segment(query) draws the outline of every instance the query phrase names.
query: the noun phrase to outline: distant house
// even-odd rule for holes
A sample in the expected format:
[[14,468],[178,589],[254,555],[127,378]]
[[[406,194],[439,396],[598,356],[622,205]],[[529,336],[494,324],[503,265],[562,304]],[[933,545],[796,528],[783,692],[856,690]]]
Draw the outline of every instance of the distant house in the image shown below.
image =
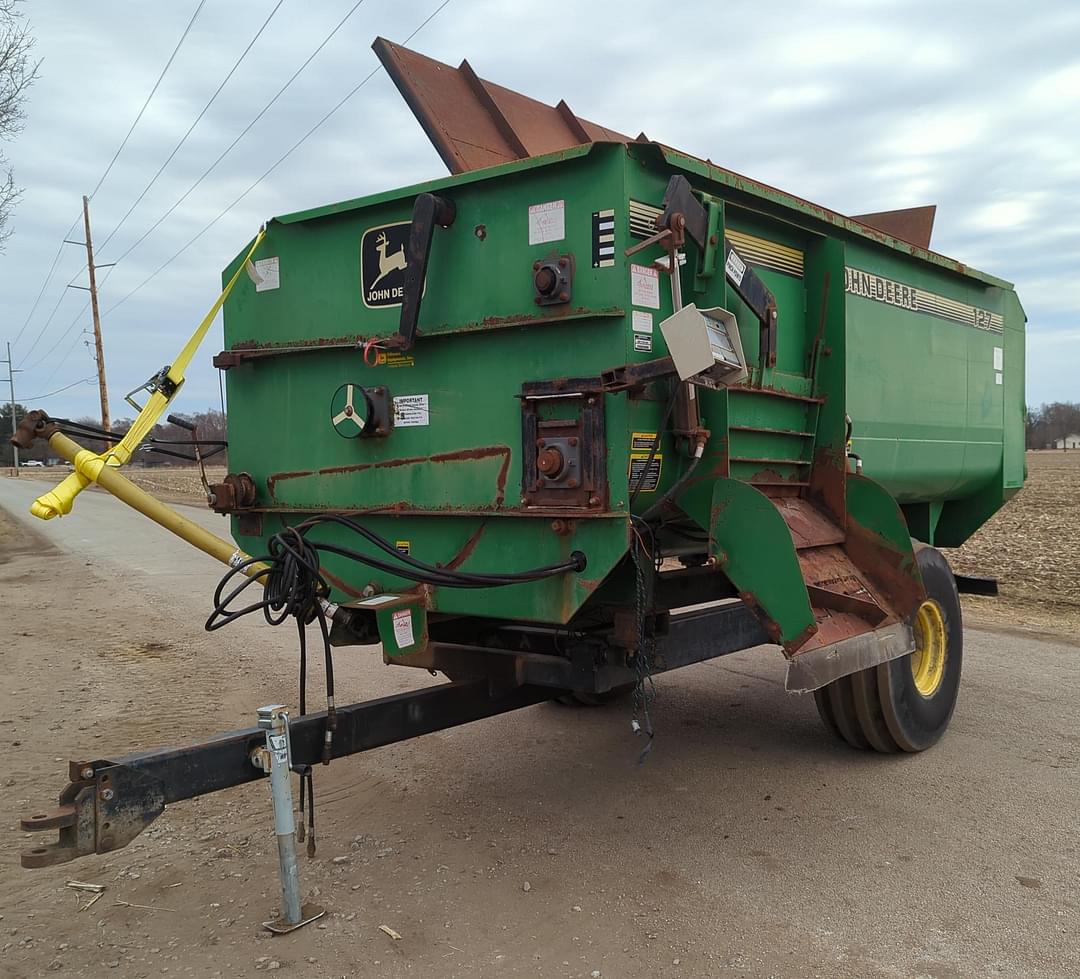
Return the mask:
[[1056,449],[1080,449],[1080,434],[1071,434],[1055,440],[1052,447]]

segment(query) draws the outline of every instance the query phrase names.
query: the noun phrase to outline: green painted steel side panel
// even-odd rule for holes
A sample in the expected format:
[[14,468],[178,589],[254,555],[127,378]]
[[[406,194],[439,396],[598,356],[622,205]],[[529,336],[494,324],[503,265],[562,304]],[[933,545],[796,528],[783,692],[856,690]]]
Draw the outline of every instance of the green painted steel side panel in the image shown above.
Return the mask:
[[[564,559],[575,549],[589,555],[585,574],[493,591],[439,589],[433,601],[440,611],[566,623],[623,560],[629,542],[628,470],[637,443],[664,428],[665,392],[602,394],[609,493],[604,505],[555,529],[555,513],[530,510],[522,505],[522,432],[522,384],[599,375],[602,370],[666,355],[659,324],[673,309],[666,280],[653,301],[631,291],[631,266],[647,266],[663,253],[657,247],[627,259],[630,201],[659,207],[669,178],[679,171],[713,201],[716,226],[745,242],[750,264],[775,294],[780,312],[777,367],[758,367],[758,324],[716,269],[707,269],[691,243],[681,281],[686,301],[729,308],[737,317],[755,386],[803,397],[783,398],[748,390],[700,393],[703,422],[714,433],[686,505],[708,529],[715,480],[807,485],[822,453],[843,466],[844,415],[850,415],[867,474],[907,508],[934,505],[940,540],[955,542],[974,531],[1023,481],[1023,312],[1009,284],[891,239],[790,197],[650,144],[599,144],[275,219],[256,260],[277,259],[279,286],[260,289],[243,276],[225,307],[226,349],[279,346],[289,353],[243,361],[227,371],[231,467],[256,479],[262,533],[237,536],[243,548],[261,554],[269,534],[311,512],[353,512],[389,540],[408,540],[411,554],[473,572],[515,571]],[[435,231],[416,345],[411,352],[366,367],[361,346],[398,330],[398,306],[369,307],[361,273],[361,243],[410,220],[415,194],[427,190],[450,196],[458,209],[454,225]],[[343,382],[384,389],[414,406],[386,438],[344,439],[331,426],[330,397]],[[534,304],[532,263],[552,255],[573,255],[575,270],[571,302],[545,308]],[[328,557],[339,599],[354,596],[370,585],[399,593],[409,582]],[[658,484],[641,492],[632,509],[643,512],[687,465],[686,449],[668,432],[660,432]],[[530,245],[530,206],[559,202],[563,232]],[[611,264],[594,265],[594,213],[610,211],[615,230]],[[745,559],[767,565],[779,555],[760,550]]]

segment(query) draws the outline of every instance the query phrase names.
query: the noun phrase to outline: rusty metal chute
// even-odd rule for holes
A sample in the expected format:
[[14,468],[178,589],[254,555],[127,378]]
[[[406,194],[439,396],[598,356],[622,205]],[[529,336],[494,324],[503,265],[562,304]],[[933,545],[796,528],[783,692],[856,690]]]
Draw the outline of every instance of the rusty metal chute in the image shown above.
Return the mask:
[[852,216],[854,220],[899,239],[922,248],[929,249],[934,221],[936,214],[937,205],[927,205],[917,207],[861,214]]
[[544,154],[596,141],[632,141],[632,138],[577,116],[563,100],[554,107],[480,78],[465,59],[457,69],[378,37],[372,47],[450,171],[455,174]]

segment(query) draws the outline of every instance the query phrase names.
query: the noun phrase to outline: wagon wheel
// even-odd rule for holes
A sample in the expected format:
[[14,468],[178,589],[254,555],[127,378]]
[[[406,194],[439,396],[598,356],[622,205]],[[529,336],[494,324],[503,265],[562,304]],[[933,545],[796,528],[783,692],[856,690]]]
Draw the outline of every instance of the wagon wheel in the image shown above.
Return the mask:
[[912,623],[916,645],[914,653],[839,679],[815,692],[815,701],[825,725],[853,748],[872,748],[880,752],[919,752],[939,741],[949,723],[957,700],[962,664],[963,640],[960,602],[953,575],[943,554],[927,545],[916,545],[916,557],[928,596],[917,610]]

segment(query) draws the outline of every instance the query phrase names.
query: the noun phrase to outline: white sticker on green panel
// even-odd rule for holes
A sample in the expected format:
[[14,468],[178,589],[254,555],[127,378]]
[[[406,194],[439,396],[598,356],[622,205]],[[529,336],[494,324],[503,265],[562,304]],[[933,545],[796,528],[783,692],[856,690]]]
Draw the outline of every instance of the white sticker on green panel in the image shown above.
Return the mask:
[[656,269],[647,266],[631,264],[630,268],[632,305],[655,309],[660,309],[660,300],[659,274]]
[[280,283],[280,269],[278,257],[271,257],[253,262],[249,262],[247,271],[255,284],[256,292],[261,292],[279,289]]
[[647,312],[638,310],[632,310],[632,330],[636,333],[645,333],[652,334],[654,329],[653,320],[653,315]]
[[533,245],[562,240],[565,236],[565,200],[558,200],[529,206],[528,212],[529,232],[529,244]]
[[429,403],[427,394],[393,396],[393,423],[395,427],[416,427],[429,425]]

